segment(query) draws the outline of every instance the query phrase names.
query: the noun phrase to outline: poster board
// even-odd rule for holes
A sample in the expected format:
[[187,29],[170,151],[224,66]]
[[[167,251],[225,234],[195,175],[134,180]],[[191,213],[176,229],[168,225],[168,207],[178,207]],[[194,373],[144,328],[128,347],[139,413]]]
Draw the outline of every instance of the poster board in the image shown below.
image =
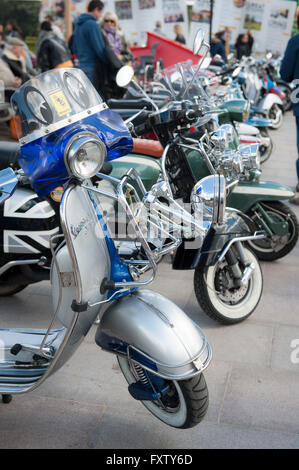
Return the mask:
[[[120,20],[120,25],[129,43],[144,46],[147,38],[146,32],[154,32],[156,21],[162,22],[162,32],[170,39],[175,39],[173,28],[175,24],[179,24],[186,39],[186,46],[191,48],[196,31],[200,28],[204,30],[208,40],[210,27],[210,0],[193,0],[193,5],[190,12],[186,0],[104,0],[105,11],[117,12]],[[255,40],[254,51],[263,53],[268,50],[282,54],[291,35],[296,7],[296,2],[291,0],[214,0],[213,32],[221,31],[226,27],[230,27],[230,45],[234,44],[239,34],[251,29]],[[63,0],[42,0],[41,19],[50,12],[57,18],[63,19]],[[89,0],[72,0],[72,15],[73,19],[85,11]]]

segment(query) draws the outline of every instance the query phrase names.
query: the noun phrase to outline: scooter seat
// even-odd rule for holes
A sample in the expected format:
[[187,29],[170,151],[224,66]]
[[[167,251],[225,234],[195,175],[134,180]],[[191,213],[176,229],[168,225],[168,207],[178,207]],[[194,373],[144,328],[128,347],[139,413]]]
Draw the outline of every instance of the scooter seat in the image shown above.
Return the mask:
[[154,140],[142,139],[138,139],[134,138],[133,141],[133,153],[137,153],[158,158],[161,158],[164,149],[160,143],[160,142]]
[[15,142],[9,142],[1,141],[0,144],[0,170],[7,169],[5,168],[11,167],[15,169],[19,169],[18,158],[19,160],[20,152],[20,147],[19,143]]

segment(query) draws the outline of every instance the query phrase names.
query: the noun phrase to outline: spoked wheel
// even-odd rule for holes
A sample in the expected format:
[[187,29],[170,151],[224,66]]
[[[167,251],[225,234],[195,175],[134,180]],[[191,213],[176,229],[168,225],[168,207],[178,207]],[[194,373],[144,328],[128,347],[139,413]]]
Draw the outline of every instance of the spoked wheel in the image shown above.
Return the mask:
[[260,152],[260,160],[261,164],[268,160],[270,157],[272,153],[273,149],[273,142],[271,137],[267,128],[261,128],[260,131],[261,136],[263,141],[259,148]]
[[118,356],[118,361],[122,372],[129,385],[140,381],[148,385],[154,393],[158,390],[168,390],[159,399],[152,401],[140,401],[154,416],[169,426],[183,429],[192,428],[201,422],[207,412],[209,400],[207,385],[206,385],[203,373],[191,379],[183,381],[168,381],[161,379],[146,371],[132,362],[129,362],[127,358]]
[[277,103],[273,104],[269,112],[269,119],[271,119],[271,128],[275,129],[279,129],[281,126],[283,122],[283,112],[281,108]]
[[[253,313],[259,302],[262,294],[263,286],[263,278],[261,269],[258,261],[255,255],[248,249],[243,246],[243,251],[246,257],[248,264],[253,266],[254,268],[247,282],[242,284],[236,283],[232,274],[232,268],[225,258],[220,264],[219,262],[212,266],[200,268],[196,268],[194,278],[194,286],[196,297],[201,307],[208,316],[217,321],[223,324],[234,324],[243,321]],[[236,251],[237,264],[243,275],[246,269]]]
[[[293,249],[297,243],[298,239],[298,221],[294,212],[286,205],[277,201],[262,203],[263,210],[264,209],[274,222],[287,222],[288,226],[288,232],[284,235],[281,236],[277,235],[272,238],[270,236],[263,239],[249,241],[248,244],[252,250],[260,260],[267,261],[275,261],[289,254]],[[250,215],[251,219],[255,221],[258,229],[264,229],[258,219],[263,216],[255,212],[251,212]]]

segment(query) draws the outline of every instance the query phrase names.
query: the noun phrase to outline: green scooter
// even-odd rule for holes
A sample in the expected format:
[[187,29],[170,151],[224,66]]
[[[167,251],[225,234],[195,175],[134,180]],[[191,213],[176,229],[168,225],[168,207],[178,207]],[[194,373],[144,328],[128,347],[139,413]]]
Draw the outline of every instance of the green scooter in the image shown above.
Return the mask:
[[[296,216],[290,208],[281,201],[287,201],[295,196],[294,190],[278,183],[260,180],[260,172],[256,170],[249,171],[245,180],[239,182],[229,197],[227,205],[249,216],[254,222],[257,230],[264,230],[267,234],[267,238],[250,241],[250,247],[261,260],[272,261],[282,258],[292,251],[298,240],[298,221]],[[159,153],[152,151],[153,147],[157,148],[157,142],[151,142],[143,140],[144,147],[141,151],[137,144],[131,155],[121,158],[114,162],[112,176],[120,179],[132,166],[136,169],[144,184],[145,188],[149,190],[157,181],[162,171],[161,160],[163,148],[168,143],[159,137],[162,146]],[[200,150],[194,150],[194,143],[192,148],[184,148],[186,159],[196,182],[215,171],[214,166],[206,160]],[[144,134],[152,130],[151,113],[142,127]],[[235,104],[235,118],[244,112],[244,102],[242,107],[241,103]],[[233,131],[230,143],[231,147],[236,147],[236,137]],[[226,103],[226,115],[233,115],[233,108],[228,112]],[[203,129],[212,121],[207,119]],[[217,171],[222,171],[220,167]]]

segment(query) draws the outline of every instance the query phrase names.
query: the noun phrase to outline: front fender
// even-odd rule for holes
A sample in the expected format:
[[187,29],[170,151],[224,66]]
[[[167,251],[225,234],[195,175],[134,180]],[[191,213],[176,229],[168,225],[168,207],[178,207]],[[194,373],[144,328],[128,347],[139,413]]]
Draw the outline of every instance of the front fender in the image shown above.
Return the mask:
[[130,295],[117,301],[106,310],[102,318],[95,337],[96,343],[105,350],[123,356],[129,355],[132,360],[151,372],[168,380],[185,380],[198,374],[207,367],[211,359],[211,348],[200,328],[175,304],[160,294],[151,290],[141,289]]
[[257,203],[268,201],[273,201],[288,200],[294,197],[295,194],[292,188],[274,182],[266,181],[259,181],[255,182],[240,182],[229,196],[227,202],[228,206],[246,212]]
[[281,107],[283,107],[283,103],[281,99],[276,95],[272,93],[268,93],[259,104],[259,108],[266,110],[268,112],[274,104],[278,104]]

